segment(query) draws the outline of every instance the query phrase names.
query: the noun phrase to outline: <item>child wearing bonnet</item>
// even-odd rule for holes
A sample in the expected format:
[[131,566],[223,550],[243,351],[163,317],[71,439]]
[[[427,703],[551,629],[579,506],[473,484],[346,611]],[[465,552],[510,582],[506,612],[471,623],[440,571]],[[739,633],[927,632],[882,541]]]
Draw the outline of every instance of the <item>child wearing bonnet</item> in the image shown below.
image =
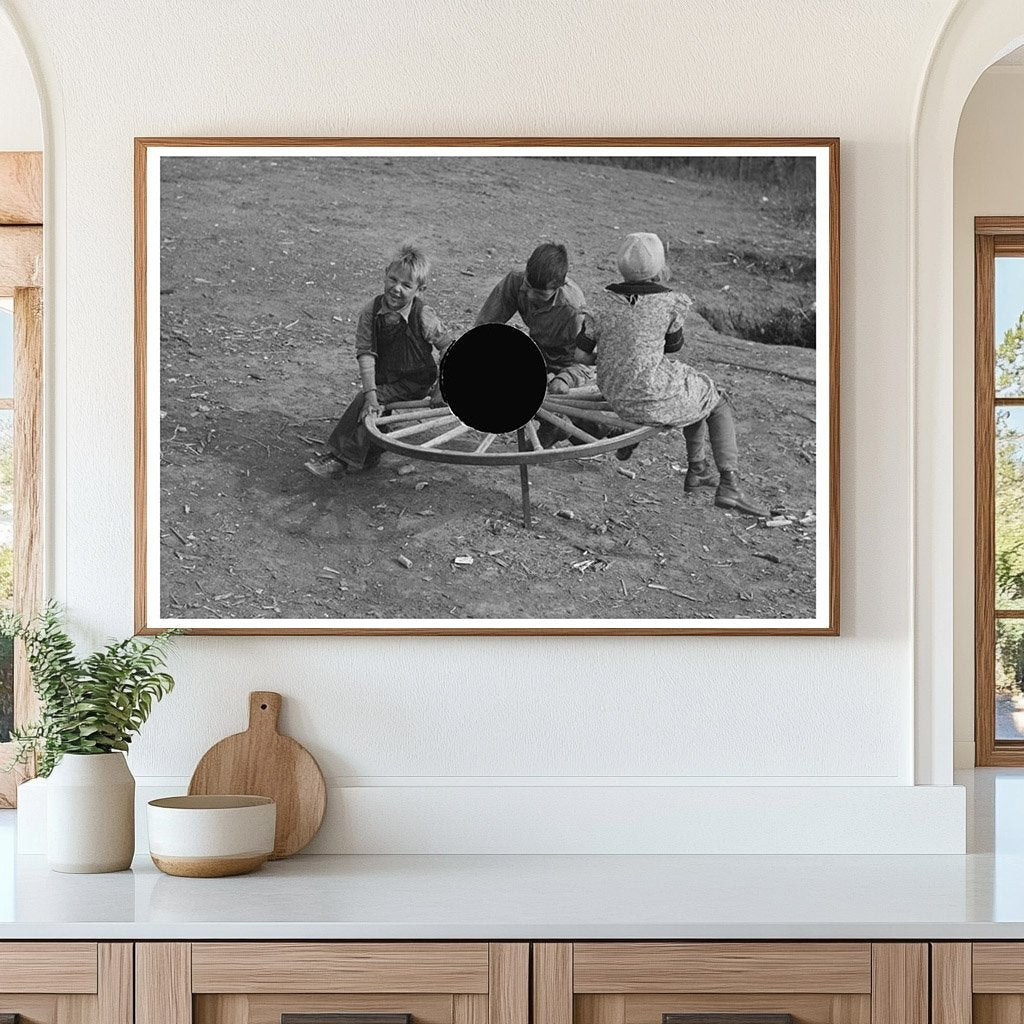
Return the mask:
[[[683,347],[683,322],[693,300],[667,287],[664,245],[655,233],[633,233],[627,236],[618,254],[618,268],[623,281],[608,285],[601,315],[599,340],[596,346],[597,381],[603,395],[622,419],[639,424],[682,428],[687,445],[688,467],[684,485],[687,492],[717,484],[714,505],[754,516],[766,516],[768,511],[750,502],[740,489],[736,428],[732,406],[710,377],[683,362],[667,357]],[[709,437],[718,475],[713,474],[705,457],[705,441]]]

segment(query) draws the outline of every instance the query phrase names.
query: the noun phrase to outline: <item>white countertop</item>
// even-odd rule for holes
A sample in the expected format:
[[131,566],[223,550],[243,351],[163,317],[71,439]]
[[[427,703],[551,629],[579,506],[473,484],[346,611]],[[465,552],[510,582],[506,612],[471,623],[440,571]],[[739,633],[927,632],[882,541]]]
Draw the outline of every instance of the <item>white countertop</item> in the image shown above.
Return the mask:
[[881,857],[457,856],[300,857],[267,865],[259,872],[238,878],[199,880],[168,877],[140,859],[131,872],[77,877],[50,872],[41,856],[20,859],[12,892],[0,896],[0,938],[243,939],[523,939],[652,938],[662,939],[781,938],[1024,938],[1024,856],[885,856]]
[[0,873],[0,938],[161,939],[833,939],[945,939],[1024,938],[1024,773],[978,773],[968,780],[972,853],[962,856],[309,856],[268,864],[252,875],[226,879],[180,879],[161,874],[147,858],[137,858],[131,871],[105,875],[62,875],[49,871],[42,856],[13,857],[13,814],[0,812],[0,863],[14,866]]

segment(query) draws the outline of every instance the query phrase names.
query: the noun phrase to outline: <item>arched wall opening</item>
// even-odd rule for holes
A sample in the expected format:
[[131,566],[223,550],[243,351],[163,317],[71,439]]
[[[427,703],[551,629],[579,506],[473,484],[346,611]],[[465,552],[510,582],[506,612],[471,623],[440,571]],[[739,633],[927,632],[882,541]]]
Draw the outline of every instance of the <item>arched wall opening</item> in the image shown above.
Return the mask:
[[962,708],[963,694],[973,690],[973,612],[973,518],[964,521],[963,425],[972,423],[973,389],[962,386],[963,345],[967,345],[973,361],[973,331],[965,339],[955,328],[958,250],[954,221],[954,173],[957,132],[967,100],[982,74],[1001,57],[1024,43],[1024,10],[1017,0],[965,0],[955,8],[941,31],[922,83],[911,145],[911,307],[915,392],[915,438],[914,485],[916,780],[919,784],[943,785],[951,783],[954,760],[954,706]]
[[[975,254],[974,221],[977,216],[1024,216],[1024,194],[1021,189],[1019,171],[1024,159],[1024,48],[1016,49],[982,72],[964,106],[957,134],[954,167],[954,390],[953,394],[954,556],[954,717],[954,768],[970,768],[976,763],[974,678],[976,651],[974,628],[974,596],[970,583],[975,578],[974,421]],[[997,696],[1000,739],[1020,732],[1013,698],[1005,691]]]
[[41,151],[43,147],[43,124],[39,98],[31,66],[18,33],[6,15],[0,12],[0,96],[4,97],[0,109],[0,151]]

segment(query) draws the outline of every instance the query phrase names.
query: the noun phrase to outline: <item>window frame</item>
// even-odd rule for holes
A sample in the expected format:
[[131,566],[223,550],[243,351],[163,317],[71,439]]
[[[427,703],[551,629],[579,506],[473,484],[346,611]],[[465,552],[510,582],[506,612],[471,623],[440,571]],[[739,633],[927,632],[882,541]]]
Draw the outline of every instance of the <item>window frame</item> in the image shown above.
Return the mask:
[[[32,617],[41,608],[43,589],[43,492],[42,469],[43,366],[43,304],[42,153],[0,153],[0,297],[13,299],[14,339],[14,395],[0,399],[0,407],[14,411],[13,606],[22,617]],[[23,647],[19,642],[15,650],[14,675],[14,723],[18,727],[34,720],[39,712]],[[34,775],[33,763],[9,772],[3,771],[15,754],[14,743],[0,743],[0,807],[15,807],[18,784]]]
[[997,619],[1024,621],[1024,610],[996,610],[995,603],[995,419],[997,408],[1024,408],[1024,398],[996,398],[995,378],[995,259],[1004,256],[1024,257],[1024,217],[975,217],[975,762],[977,766],[1024,766],[1024,740],[997,740],[995,724],[996,689],[995,684],[996,656],[995,635]]

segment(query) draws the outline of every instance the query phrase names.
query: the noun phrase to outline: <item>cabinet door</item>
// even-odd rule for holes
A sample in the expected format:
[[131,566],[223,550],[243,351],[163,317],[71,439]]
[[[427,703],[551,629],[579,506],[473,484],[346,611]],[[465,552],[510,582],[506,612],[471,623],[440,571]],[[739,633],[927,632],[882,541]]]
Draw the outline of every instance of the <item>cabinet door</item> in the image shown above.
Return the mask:
[[129,943],[53,942],[0,942],[0,1019],[7,1024],[132,1024],[132,947]]
[[613,942],[605,943],[540,943],[534,946],[534,1024],[928,1024],[928,958],[925,944],[738,942]]
[[977,942],[972,944],[959,943],[933,945],[933,973],[935,981],[935,1024],[1016,1024],[1024,1019],[1024,942]]
[[405,942],[401,943],[217,942],[209,943],[141,943],[136,948],[137,1024],[528,1024],[529,946],[522,943]]

